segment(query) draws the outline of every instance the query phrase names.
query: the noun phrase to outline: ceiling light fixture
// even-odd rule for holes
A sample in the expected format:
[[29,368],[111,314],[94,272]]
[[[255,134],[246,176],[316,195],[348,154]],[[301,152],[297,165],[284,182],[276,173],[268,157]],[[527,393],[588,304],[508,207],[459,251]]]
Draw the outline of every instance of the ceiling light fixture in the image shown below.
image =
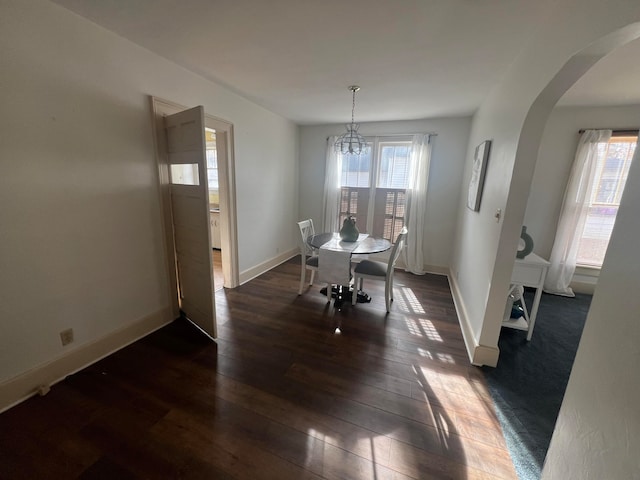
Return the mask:
[[351,154],[360,155],[368,150],[368,146],[364,137],[360,134],[358,132],[359,125],[354,123],[355,97],[356,92],[360,90],[360,86],[353,85],[348,87],[353,96],[352,105],[352,116],[350,124],[345,125],[347,132],[340,136],[335,143],[335,148],[337,152],[344,154]]

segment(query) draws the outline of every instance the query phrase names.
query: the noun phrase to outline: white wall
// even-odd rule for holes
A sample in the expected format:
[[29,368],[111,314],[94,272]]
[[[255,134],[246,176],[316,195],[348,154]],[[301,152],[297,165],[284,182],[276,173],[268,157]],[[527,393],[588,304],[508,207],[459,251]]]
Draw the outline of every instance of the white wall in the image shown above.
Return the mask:
[[588,480],[613,479],[636,479],[640,478],[640,385],[637,368],[640,360],[640,296],[636,290],[640,280],[640,262],[637,251],[640,226],[637,213],[640,209],[640,149],[637,149],[631,168],[614,229],[595,294],[593,298],[544,467],[542,478],[546,480],[577,478]]
[[[448,268],[455,225],[457,206],[470,123],[470,117],[460,117],[409,121],[362,123],[359,130],[364,135],[375,135],[428,132],[437,134],[433,140],[424,237],[424,259],[427,270],[441,270]],[[344,125],[300,126],[300,219],[313,218],[315,225],[322,226],[323,196],[327,136],[343,134]]]
[[[539,144],[547,118],[557,100],[580,76],[604,54],[640,35],[640,3],[622,0],[603,2],[597,0],[567,1],[555,5],[544,28],[516,60],[502,82],[482,105],[474,118],[467,157],[481,140],[492,139],[495,147],[491,156],[483,206],[479,213],[467,212],[461,197],[458,228],[452,266],[458,274],[454,295],[462,313],[461,323],[471,357],[479,363],[488,363],[497,351],[500,319],[531,183]],[[637,408],[640,392],[636,366],[640,355],[639,297],[633,288],[640,283],[640,268],[637,258],[637,239],[640,232],[636,213],[640,207],[640,165],[636,161],[623,198],[624,206],[614,230],[611,247],[604,264],[542,475],[543,479],[562,479],[639,478],[640,423]],[[502,224],[496,224],[492,215],[497,207],[505,209]]]
[[[640,18],[640,4],[618,0],[614,7],[594,0],[588,2],[567,1],[552,4],[544,30],[531,40],[475,115],[473,121],[466,163],[468,168],[474,147],[485,139],[493,141],[480,212],[472,212],[464,206],[464,191],[460,201],[457,232],[452,264],[454,295],[461,318],[461,324],[472,362],[479,364],[496,364],[498,355],[497,342],[511,273],[541,136],[551,109],[568,88],[605,53],[616,45],[635,38],[637,26],[631,27],[621,35],[589,45],[617,28],[624,27],[635,18]],[[494,216],[498,208],[504,213],[498,223]],[[467,167],[464,179],[465,185],[471,173]]]
[[539,151],[524,220],[528,232],[534,240],[534,252],[549,259],[555,236],[564,193],[574,159],[579,137],[578,130],[585,128],[640,128],[640,104],[621,107],[556,107],[552,112],[545,127]]
[[[297,125],[272,113],[47,1],[2,1],[0,16],[0,105],[0,357],[0,383],[42,365],[169,307],[168,290],[162,240],[160,208],[148,94],[187,106],[204,105],[206,112],[234,123],[240,271],[297,246],[292,226],[297,218]],[[57,334],[66,327],[75,329],[75,342],[64,349]]]

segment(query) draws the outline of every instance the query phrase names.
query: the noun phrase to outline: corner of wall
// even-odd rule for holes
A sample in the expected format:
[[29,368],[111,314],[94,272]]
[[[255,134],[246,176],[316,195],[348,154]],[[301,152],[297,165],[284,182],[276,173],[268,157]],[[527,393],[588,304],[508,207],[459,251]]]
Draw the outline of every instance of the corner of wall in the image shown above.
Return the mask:
[[481,345],[475,336],[469,319],[462,294],[453,271],[449,271],[448,279],[451,286],[452,295],[463,337],[469,358],[471,364],[477,366],[489,366],[493,367],[497,366],[499,354],[499,350],[496,346]]
[[244,271],[240,272],[240,284],[244,284],[275,267],[298,255],[300,252],[298,248],[295,248],[278,255]]

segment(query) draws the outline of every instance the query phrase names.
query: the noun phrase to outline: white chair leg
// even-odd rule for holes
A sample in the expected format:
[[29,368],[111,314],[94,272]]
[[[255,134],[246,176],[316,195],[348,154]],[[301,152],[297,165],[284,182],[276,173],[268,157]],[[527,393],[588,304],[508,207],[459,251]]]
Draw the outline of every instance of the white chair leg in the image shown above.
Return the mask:
[[390,278],[389,277],[385,283],[385,300],[386,310],[388,314],[390,312],[391,294],[392,287]]
[[315,270],[311,270],[311,275],[309,285],[313,285],[315,273]]
[[298,295],[301,295],[302,293],[303,288],[305,280],[306,272],[306,267],[305,263],[301,263],[301,273],[299,290]]

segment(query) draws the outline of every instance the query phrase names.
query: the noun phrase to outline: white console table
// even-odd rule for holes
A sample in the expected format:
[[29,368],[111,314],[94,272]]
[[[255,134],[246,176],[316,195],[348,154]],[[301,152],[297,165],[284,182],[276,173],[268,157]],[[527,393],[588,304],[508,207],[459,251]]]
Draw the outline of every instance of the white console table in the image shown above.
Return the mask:
[[523,259],[516,259],[511,279],[511,284],[534,288],[535,292],[534,298],[530,311],[526,306],[524,298],[521,299],[524,310],[524,316],[520,318],[516,319],[511,318],[503,321],[502,326],[509,328],[513,328],[527,331],[527,340],[530,341],[532,336],[537,314],[543,286],[549,265],[548,261],[531,252]]

